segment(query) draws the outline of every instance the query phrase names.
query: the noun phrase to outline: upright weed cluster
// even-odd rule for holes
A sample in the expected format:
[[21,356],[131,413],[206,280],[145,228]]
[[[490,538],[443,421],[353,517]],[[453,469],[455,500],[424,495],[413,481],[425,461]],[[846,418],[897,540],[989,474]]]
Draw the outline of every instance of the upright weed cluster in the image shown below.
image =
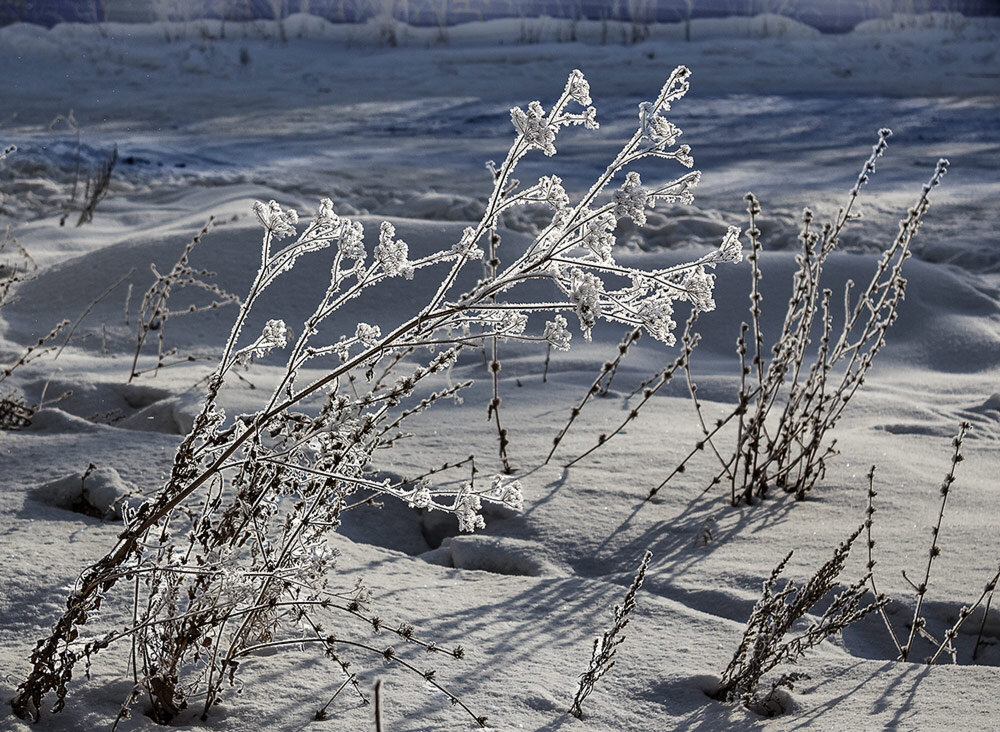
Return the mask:
[[68,198],[63,205],[63,212],[59,221],[60,226],[64,226],[66,221],[75,210],[79,209],[79,216],[76,223],[77,227],[92,221],[98,204],[106,195],[109,189],[113,173],[119,159],[117,145],[115,145],[104,161],[99,164],[95,171],[87,174],[81,201],[77,200],[81,175],[82,162],[81,127],[71,108],[66,115],[57,115],[49,125],[49,129],[53,129],[58,125],[62,125],[75,136],[74,168],[72,184]]
[[[704,267],[732,259],[733,231],[723,248],[689,264],[665,270],[645,270],[618,265],[613,258],[614,228],[622,217],[645,223],[645,209],[658,201],[689,201],[697,172],[649,188],[630,170],[619,188],[607,191],[613,178],[635,162],[650,156],[692,165],[687,146],[674,147],[680,130],[662,115],[688,88],[689,70],[678,67],[654,101],[641,104],[638,128],[587,192],[574,203],[555,175],[523,188],[513,176],[519,161],[532,150],[554,155],[556,135],[566,126],[598,127],[586,79],[574,70],[557,102],[546,112],[538,101],[510,113],[517,134],[504,162],[497,169],[484,215],[453,245],[414,259],[390,223],[382,223],[369,261],[361,223],[337,215],[328,199],[299,233],[299,215],[273,202],[253,206],[264,229],[258,273],[244,298],[193,427],[176,452],[169,479],[157,495],[130,514],[114,548],[82,574],[51,634],[37,642],[30,671],[11,704],[19,717],[37,719],[47,694],[54,692],[60,710],[76,665],[117,641],[129,642],[134,689],[123,710],[145,695],[155,720],[166,723],[196,700],[204,717],[227,688],[244,680],[242,664],[265,649],[309,645],[323,652],[364,699],[347,657],[360,649],[410,669],[439,688],[433,669],[421,669],[393,647],[357,638],[359,629],[393,632],[400,640],[458,658],[464,653],[417,640],[411,625],[387,625],[367,611],[368,592],[338,579],[331,540],[343,513],[373,494],[391,495],[415,507],[455,513],[462,531],[484,526],[480,511],[483,501],[521,508],[520,486],[497,477],[484,486],[473,479],[458,488],[436,488],[425,482],[378,480],[373,466],[375,451],[390,446],[401,422],[461,388],[453,385],[427,394],[432,377],[449,369],[460,349],[506,338],[546,342],[565,350],[571,337],[563,313],[575,313],[587,338],[599,317],[644,329],[662,342],[673,343],[673,302],[683,299],[702,309],[710,304],[713,279]],[[259,335],[244,338],[244,329],[264,293],[305,255],[330,250],[329,286],[293,338],[284,322],[271,319]],[[436,266],[444,270],[432,297],[419,309],[392,326],[360,322],[334,342],[318,342],[321,325],[372,288],[396,287]],[[485,255],[479,245],[506,210],[525,203],[546,206],[553,212],[550,224],[504,268],[491,268],[466,292],[457,291],[463,269]],[[284,349],[287,354],[275,389],[255,413],[227,417],[219,398],[235,368]],[[529,279],[551,282],[554,298],[530,303],[511,301],[507,293]],[[84,640],[80,630],[105,604],[117,611],[114,632]],[[529,316],[539,313],[550,316],[543,328],[529,332]],[[321,375],[308,382],[305,367],[321,367]]]
[[[836,328],[832,291],[820,285],[823,268],[847,224],[859,217],[853,210],[861,192],[886,148],[890,130],[883,129],[845,204],[834,220],[817,229],[809,209],[804,212],[797,272],[783,322],[766,364],[761,319],[760,267],[761,233],[756,224],[761,208],[752,193],[747,195],[752,269],[751,324],[743,323],[737,343],[741,367],[737,407],[710,429],[706,424],[690,371],[690,361],[684,361],[691,396],[703,429],[703,441],[649,494],[650,498],[684,468],[689,458],[708,445],[721,465],[711,484],[729,483],[731,504],[752,503],[774,486],[803,500],[824,474],[827,459],[835,453],[836,439],[828,439],[847,405],[862,385],[885,341],[888,330],[896,320],[906,285],[901,271],[929,205],[929,196],[947,171],[948,161],[940,159],[930,180],[923,186],[920,197],[899,225],[899,231],[880,258],[868,284],[857,293],[854,281],[848,280],[843,293],[842,320]],[[717,445],[717,435],[728,422],[735,421],[735,440],[731,449]],[[814,354],[808,353],[815,337],[820,339]]]
[[[14,391],[5,389],[4,383],[17,367],[22,366],[39,354],[46,341],[42,340],[22,352],[14,362],[0,368],[0,429],[14,429],[27,426],[34,411],[33,406],[26,403],[23,397]],[[18,243],[9,225],[0,239],[0,256],[11,252],[11,256],[0,262],[0,309],[10,300],[18,284],[32,277],[33,270],[37,268],[29,253]]]
[[[792,291],[780,330],[767,360],[761,323],[761,232],[757,225],[761,209],[753,194],[747,194],[752,273],[750,323],[742,323],[737,343],[741,378],[735,408],[714,422],[705,419],[691,367],[691,357],[700,339],[694,328],[699,312],[714,308],[710,299],[702,306],[695,305],[682,336],[682,350],[675,360],[633,390],[628,398],[642,395],[615,429],[599,435],[596,444],[566,464],[571,466],[620,435],[658,391],[683,371],[703,436],[659,484],[648,491],[650,499],[677,475],[684,473],[690,460],[708,448],[720,465],[710,485],[729,483],[731,504],[752,503],[776,486],[802,500],[824,474],[827,459],[835,453],[836,440],[828,438],[849,402],[862,386],[896,318],[907,285],[901,271],[929,205],[929,195],[947,171],[949,161],[941,159],[889,246],[884,249],[868,284],[856,294],[854,281],[847,281],[843,295],[842,320],[836,325],[831,290],[820,285],[823,268],[848,223],[860,217],[853,208],[886,148],[891,131],[883,128],[843,207],[832,221],[818,228],[810,210],[804,212]],[[549,459],[613,366],[607,363],[556,438]],[[731,229],[728,237],[731,261],[741,261],[742,253]],[[733,446],[724,446],[721,434],[730,423],[736,426]],[[624,342],[614,363],[615,367],[628,350]],[[813,355],[809,350],[816,337],[820,341]]]

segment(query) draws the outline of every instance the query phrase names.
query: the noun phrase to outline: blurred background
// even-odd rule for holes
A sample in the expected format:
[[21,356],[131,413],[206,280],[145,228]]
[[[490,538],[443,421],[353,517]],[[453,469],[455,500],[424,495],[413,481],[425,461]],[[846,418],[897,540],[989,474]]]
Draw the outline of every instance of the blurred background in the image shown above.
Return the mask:
[[416,26],[454,25],[459,23],[503,18],[546,17],[582,20],[613,20],[646,23],[668,23],[692,19],[758,15],[768,13],[787,16],[828,33],[848,32],[862,21],[902,14],[919,14],[935,12],[961,13],[966,16],[1000,16],[1000,3],[996,0],[351,0],[1,0],[0,23],[29,22],[50,26],[60,22],[149,22],[157,20],[188,20],[211,18],[236,21],[278,19],[297,13],[308,13],[336,23],[360,23],[386,14],[403,23]]

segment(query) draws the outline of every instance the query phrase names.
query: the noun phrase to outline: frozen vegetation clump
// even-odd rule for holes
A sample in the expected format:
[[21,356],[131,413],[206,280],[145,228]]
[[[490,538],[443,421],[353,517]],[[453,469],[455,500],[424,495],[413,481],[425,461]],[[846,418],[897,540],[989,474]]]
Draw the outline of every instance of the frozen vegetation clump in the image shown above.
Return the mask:
[[[755,196],[747,194],[752,273],[750,300],[750,324],[743,323],[736,344],[741,368],[737,407],[710,428],[703,415],[688,361],[684,363],[689,389],[703,432],[703,440],[650,494],[650,498],[685,467],[687,460],[707,444],[719,462],[719,470],[710,484],[729,483],[731,505],[755,503],[774,486],[802,501],[825,474],[827,459],[836,454],[836,439],[830,436],[851,399],[861,389],[897,318],[907,285],[902,266],[911,255],[911,245],[930,206],[929,194],[941,181],[950,163],[942,158],[889,244],[884,248],[868,283],[856,289],[854,280],[846,281],[840,306],[834,303],[834,292],[821,284],[824,266],[836,248],[846,225],[861,217],[855,205],[886,148],[891,131],[883,128],[851,191],[834,219],[818,227],[810,210],[804,210],[800,235],[801,249],[784,318],[767,360],[761,317],[761,232],[757,225],[761,208]],[[716,438],[720,429],[730,421],[735,422],[735,442],[727,448]],[[809,349],[818,336],[814,355]]]
[[886,599],[880,596],[868,605],[863,605],[870,574],[841,590],[822,614],[805,627],[796,629],[813,607],[837,586],[837,580],[844,567],[853,544],[864,528],[859,526],[835,551],[832,558],[822,565],[804,585],[798,585],[790,579],[780,591],[775,586],[791,556],[791,552],[777,565],[763,585],[762,595],[754,607],[737,650],[723,674],[715,698],[726,701],[740,700],[748,706],[770,715],[776,712],[774,692],[781,686],[790,686],[802,675],[788,673],[777,680],[768,694],[761,696],[756,690],[763,676],[781,663],[794,663],[809,649],[885,605]]
[[[125,527],[107,554],[83,571],[50,635],[37,642],[29,671],[11,704],[20,718],[37,719],[49,694],[60,711],[78,664],[89,669],[95,654],[113,644],[126,645],[132,687],[120,716],[141,699],[156,722],[169,723],[185,710],[205,718],[227,689],[253,682],[246,662],[275,649],[313,647],[337,670],[336,692],[349,687],[366,700],[352,665],[359,652],[406,667],[486,725],[404,646],[461,659],[463,648],[446,649],[419,639],[412,625],[387,623],[369,610],[370,592],[337,574],[337,552],[330,543],[344,513],[373,495],[391,496],[415,507],[455,514],[463,532],[482,528],[484,502],[521,509],[521,485],[498,476],[484,484],[472,479],[456,487],[437,487],[426,481],[379,479],[374,462],[375,451],[392,446],[405,419],[460,391],[462,383],[433,390],[433,377],[449,370],[460,350],[503,339],[546,342],[561,350],[570,347],[569,317],[578,321],[586,339],[599,318],[642,328],[666,345],[674,343],[673,303],[684,300],[699,310],[712,307],[713,265],[737,259],[738,230],[730,230],[722,247],[693,262],[659,271],[620,266],[614,259],[614,227],[625,216],[641,225],[647,208],[658,202],[690,201],[698,172],[649,186],[628,166],[647,157],[693,165],[687,146],[675,144],[680,131],[663,116],[688,89],[689,70],[679,66],[653,101],[641,105],[638,128],[594,183],[575,203],[555,175],[522,187],[513,174],[527,153],[555,154],[558,134],[567,126],[598,127],[588,85],[581,72],[573,71],[560,97],[547,111],[538,101],[510,112],[516,134],[505,160],[493,170],[493,187],[481,219],[453,244],[416,255],[390,224],[383,224],[370,252],[361,223],[339,215],[328,198],[308,220],[273,201],[253,204],[263,230],[258,271],[245,295],[191,430],[178,447],[168,479],[155,496],[125,516]],[[245,331],[264,294],[304,257],[323,257],[331,276],[312,313],[294,328],[271,318],[258,334]],[[463,270],[480,268],[484,244],[504,212],[526,203],[549,207],[552,221],[504,267],[488,267],[471,288]],[[400,288],[435,271],[437,286],[425,303],[394,324],[368,324],[349,314],[362,292]],[[284,353],[276,387],[253,413],[226,415],[220,399],[236,370]],[[529,279],[552,283],[552,298],[524,303],[507,295]],[[336,340],[319,336],[334,314],[352,325]],[[365,636],[365,631],[393,635],[401,648]],[[83,626],[106,614],[109,622],[86,636]],[[625,173],[619,188],[611,181]]]

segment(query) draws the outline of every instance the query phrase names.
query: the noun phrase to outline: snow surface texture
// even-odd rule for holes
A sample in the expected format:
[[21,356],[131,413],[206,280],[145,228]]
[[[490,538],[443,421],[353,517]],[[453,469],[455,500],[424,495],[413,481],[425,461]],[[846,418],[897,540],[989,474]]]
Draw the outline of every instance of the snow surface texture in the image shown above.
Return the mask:
[[[167,269],[210,214],[220,223],[192,255],[228,291],[243,292],[255,268],[258,234],[248,203],[271,198],[310,211],[324,194],[375,231],[386,216],[415,251],[458,238],[490,189],[483,161],[501,159],[510,141],[509,106],[550,98],[572,67],[584,69],[600,114],[601,132],[566,136],[556,159],[526,159],[523,176],[557,172],[573,196],[635,125],[635,104],[655,93],[674,64],[693,69],[693,89],[672,113],[705,176],[693,206],[654,210],[648,228],[620,230],[621,261],[662,267],[713,247],[729,224],[743,225],[742,194],[751,187],[763,205],[765,332],[774,332],[788,293],[799,211],[810,204],[823,220],[841,203],[880,125],[897,133],[862,204],[866,216],[827,267],[831,289],[868,277],[875,255],[941,155],[953,162],[916,243],[906,299],[878,364],[838,430],[840,454],[810,499],[728,508],[722,491],[701,495],[714,466],[699,462],[649,504],[642,500],[698,438],[697,423],[680,385],[646,407],[624,437],[566,471],[560,466],[626,415],[625,393],[675,355],[645,338],[626,359],[610,395],[589,405],[548,467],[539,468],[565,417],[622,335],[617,328],[595,328],[594,342],[555,355],[542,383],[543,349],[501,345],[503,413],[526,498],[524,513],[487,516],[487,530],[474,536],[394,502],[352,510],[340,532],[343,574],[366,578],[383,618],[412,622],[423,636],[469,649],[466,661],[440,665],[440,678],[498,730],[843,729],[989,729],[997,719],[1000,616],[992,609],[977,664],[970,659],[980,615],[959,634],[959,666],[902,664],[875,618],[816,648],[797,668],[811,675],[787,694],[785,715],[767,719],[705,697],[730,658],[764,579],[790,548],[796,550],[785,575],[804,580],[864,518],[867,468],[877,463],[879,588],[896,598],[888,613],[902,627],[914,597],[899,570],[921,570],[958,421],[973,422],[942,531],[941,550],[925,606],[934,633],[980,592],[1000,553],[995,475],[1000,452],[1000,271],[998,39],[996,21],[942,18],[867,24],[846,36],[820,37],[803,26],[766,19],[698,22],[687,44],[679,27],[654,27],[647,42],[621,46],[616,26],[603,46],[600,24],[578,25],[579,43],[555,43],[558,23],[539,21],[524,45],[520,23],[503,21],[451,28],[442,44],[433,31],[399,28],[400,48],[381,48],[378,27],[339,27],[298,15],[286,21],[287,45],[267,23],[221,28],[211,23],[0,28],[0,96],[7,102],[0,141],[20,148],[0,166],[3,210],[41,270],[0,313],[2,362],[63,318],[74,318],[109,285],[136,267],[119,289],[93,307],[62,354],[17,372],[16,383],[28,398],[74,392],[39,412],[28,430],[0,433],[0,696],[11,697],[35,639],[47,633],[80,569],[103,554],[120,529],[102,518],[122,495],[155,492],[198,406],[204,363],[171,368],[126,386],[135,333],[122,314],[129,282],[138,296],[151,284],[150,262]],[[340,681],[315,654],[290,652],[265,657],[247,668],[248,685],[217,708],[209,725],[223,730],[371,729],[370,709],[335,704],[326,723],[310,720]],[[419,418],[384,469],[409,475],[474,452],[491,473],[497,434],[484,417],[491,381],[478,357],[460,361],[453,378],[477,378],[463,405],[441,404]],[[737,384],[733,345],[746,312],[749,272],[735,267],[718,271],[717,310],[698,321],[704,338],[695,358],[707,417],[725,414]],[[565,715],[595,638],[605,630],[646,547],[654,555],[616,666],[587,700],[582,721]],[[387,729],[464,730],[469,722],[413,677],[367,662],[366,684],[382,676]],[[89,730],[106,726],[131,686],[108,657],[95,662],[93,680],[74,679],[64,713],[43,718],[41,730]],[[83,177],[119,143],[120,163],[92,224],[58,226],[76,168],[76,135],[52,119],[71,110],[80,126]],[[184,355],[211,358],[227,335],[233,311],[223,308],[172,322],[164,337]],[[324,285],[325,267],[301,267],[270,298],[266,315],[293,321]],[[422,295],[412,288],[365,306],[364,321],[384,326],[398,321]],[[256,409],[261,389],[244,384],[228,391],[228,411]],[[500,254],[541,223],[527,215],[509,221]],[[855,550],[846,578],[863,574],[864,551]],[[0,708],[0,729],[29,727]],[[266,365],[248,375],[264,388],[272,377]],[[154,727],[139,713],[119,729]]]

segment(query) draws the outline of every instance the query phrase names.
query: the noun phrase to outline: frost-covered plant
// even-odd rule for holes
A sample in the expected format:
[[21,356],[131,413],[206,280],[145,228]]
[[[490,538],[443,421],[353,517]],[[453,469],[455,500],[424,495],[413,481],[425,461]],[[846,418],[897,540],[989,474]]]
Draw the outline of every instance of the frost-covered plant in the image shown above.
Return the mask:
[[[415,257],[389,226],[382,226],[372,260],[368,260],[361,223],[339,216],[327,199],[308,222],[276,203],[255,203],[254,210],[264,230],[258,273],[245,296],[193,426],[177,450],[169,478],[157,495],[127,516],[125,529],[107,554],[83,572],[51,634],[37,642],[30,672],[12,701],[16,715],[37,719],[45,696],[53,691],[60,710],[76,665],[117,640],[129,642],[134,689],[124,708],[145,694],[154,718],[165,723],[195,701],[206,716],[227,688],[243,682],[243,663],[261,652],[282,647],[314,646],[328,657],[363,698],[349,665],[349,654],[363,649],[414,671],[441,690],[431,669],[419,669],[394,648],[358,639],[358,623],[417,644],[412,626],[387,624],[368,612],[366,591],[340,581],[329,540],[359,492],[392,496],[419,508],[453,513],[464,532],[483,527],[483,502],[521,509],[521,486],[498,477],[484,485],[471,480],[456,488],[378,478],[373,463],[376,450],[391,445],[401,422],[460,389],[453,385],[417,399],[431,377],[448,370],[461,348],[505,338],[547,342],[568,349],[567,313],[575,314],[587,338],[597,318],[643,327],[665,343],[673,343],[668,303],[684,299],[705,305],[706,266],[725,260],[720,249],[688,265],[652,271],[617,265],[605,239],[597,253],[587,245],[595,223],[628,217],[640,223],[655,201],[689,201],[697,172],[649,188],[630,170],[620,188],[608,190],[613,178],[635,162],[652,156],[692,165],[687,146],[672,147],[679,132],[661,116],[688,89],[688,69],[677,68],[654,101],[642,107],[639,127],[587,192],[574,203],[553,176],[523,188],[513,175],[520,160],[533,149],[552,156],[557,134],[566,126],[598,127],[585,78],[575,70],[558,100],[547,112],[538,101],[511,111],[516,136],[496,174],[483,217],[452,246]],[[305,255],[329,250],[330,279],[326,290],[294,336],[282,321],[270,320],[259,335],[242,334],[262,295]],[[439,285],[424,306],[390,325],[359,322],[337,340],[318,342],[321,326],[371,288],[394,288],[434,267],[443,267]],[[523,251],[463,293],[456,290],[464,269],[485,254],[479,244],[506,210],[526,203],[551,207],[553,219]],[[285,361],[274,390],[255,413],[227,416],[219,396],[237,366],[285,350]],[[527,303],[510,300],[507,293],[526,280],[544,280],[553,284],[553,299]],[[105,605],[117,612],[114,632],[85,638],[81,628]],[[406,366],[399,354],[417,354],[432,351],[420,364]],[[548,314],[544,328],[529,329],[530,315]],[[322,367],[322,375],[304,383],[306,367]]]
[[76,224],[77,227],[92,221],[97,206],[108,192],[113,173],[118,161],[118,149],[116,144],[110,155],[97,169],[92,177],[88,177],[83,196],[83,203],[80,214]]
[[[982,623],[985,623],[990,601],[1000,579],[1000,567],[988,580],[979,596],[972,605],[963,605],[954,624],[945,631],[942,638],[935,637],[927,628],[927,622],[922,612],[934,561],[940,554],[939,540],[945,508],[954,483],[957,465],[964,460],[961,450],[965,435],[970,426],[967,422],[960,424],[959,431],[952,441],[953,449],[949,470],[940,486],[941,501],[935,524],[931,528],[931,542],[922,578],[916,583],[903,571],[903,578],[910,584],[916,596],[913,613],[905,639],[895,631],[885,610],[880,608],[880,616],[897,651],[899,660],[909,660],[918,636],[930,643],[930,650],[924,660],[929,664],[934,664],[945,652],[949,655],[953,663],[957,662],[957,652],[954,643],[960,629],[979,606],[987,601]],[[875,543],[872,535],[873,517],[875,512],[874,501],[877,494],[874,488],[875,465],[868,473],[868,504],[865,524],[868,554],[869,581],[873,592],[878,592],[874,574],[875,561],[873,555]],[[974,659],[982,636],[982,627],[973,655]]]
[[823,613],[789,638],[785,638],[816,604],[837,586],[837,578],[843,570],[851,548],[864,527],[859,527],[836,549],[832,558],[822,565],[806,583],[800,586],[789,580],[782,589],[776,591],[776,583],[793,553],[788,553],[763,584],[763,591],[750,616],[742,639],[731,661],[723,673],[715,698],[726,701],[741,701],[751,707],[767,709],[767,699],[756,696],[755,691],[762,677],[781,663],[794,663],[809,649],[884,605],[885,599],[879,595],[872,604],[862,606],[870,576],[866,576],[845,588],[835,597]]
[[19,284],[33,277],[33,272],[37,270],[37,265],[27,250],[18,241],[13,232],[12,227],[8,224],[0,238],[0,254],[3,258],[0,262],[0,309],[11,300]]
[[[711,484],[729,482],[731,504],[752,503],[776,486],[802,500],[824,475],[827,460],[836,453],[836,440],[829,437],[851,399],[856,395],[885,342],[888,331],[895,321],[907,286],[901,270],[930,203],[929,196],[947,171],[948,161],[941,159],[890,244],[883,250],[868,284],[857,292],[851,279],[846,283],[839,331],[835,326],[832,291],[821,286],[822,268],[837,245],[846,224],[860,217],[853,208],[886,148],[891,131],[883,128],[846,202],[834,220],[817,229],[811,212],[806,208],[800,238],[802,247],[784,320],[767,362],[761,325],[760,261],[761,247],[757,218],[761,208],[752,193],[747,195],[752,268],[751,323],[743,323],[737,343],[740,366],[740,383],[737,406],[710,429],[704,420],[689,365],[685,364],[691,396],[702,426],[703,440],[665,479],[648,493],[650,498],[685,467],[687,460],[708,444],[721,465]],[[721,427],[735,420],[735,445],[725,449],[717,439]],[[808,350],[817,332],[820,340],[813,356]]]
[[79,184],[82,160],[81,128],[71,108],[66,115],[59,114],[49,123],[49,130],[54,129],[57,125],[62,125],[75,136],[74,168],[73,181],[68,199],[63,204],[64,211],[60,219],[60,226],[64,225],[71,212],[76,200]]
[[599,638],[594,639],[591,658],[588,668],[579,678],[579,686],[570,709],[569,713],[578,718],[583,716],[582,703],[590,695],[596,683],[613,668],[616,662],[615,658],[618,648],[625,639],[624,632],[631,619],[631,615],[636,606],[636,596],[643,583],[652,553],[646,550],[622,604],[613,608],[613,626]]
[[[0,263],[0,307],[4,306],[11,298],[18,284],[31,278],[31,272],[37,269],[37,265],[26,249],[14,237],[12,227],[7,225],[0,240],[0,255],[3,259]],[[0,151],[0,163],[18,149],[11,144]]]
[[[137,370],[138,362],[144,345],[151,331],[157,331],[157,361],[149,370],[155,374],[161,369],[173,363],[186,363],[194,357],[187,357],[169,362],[165,360],[177,354],[177,349],[165,349],[165,330],[169,318],[211,310],[222,306],[239,302],[239,298],[209,281],[216,274],[207,270],[193,268],[189,262],[192,251],[210,230],[215,217],[211,217],[197,234],[188,242],[177,261],[167,274],[161,274],[154,264],[149,265],[155,279],[143,296],[136,319],[136,346],[130,369],[129,383],[144,372]],[[207,304],[189,304],[182,307],[168,305],[168,301],[178,289],[195,288],[207,293],[214,298]],[[126,318],[129,308],[126,304]]]

